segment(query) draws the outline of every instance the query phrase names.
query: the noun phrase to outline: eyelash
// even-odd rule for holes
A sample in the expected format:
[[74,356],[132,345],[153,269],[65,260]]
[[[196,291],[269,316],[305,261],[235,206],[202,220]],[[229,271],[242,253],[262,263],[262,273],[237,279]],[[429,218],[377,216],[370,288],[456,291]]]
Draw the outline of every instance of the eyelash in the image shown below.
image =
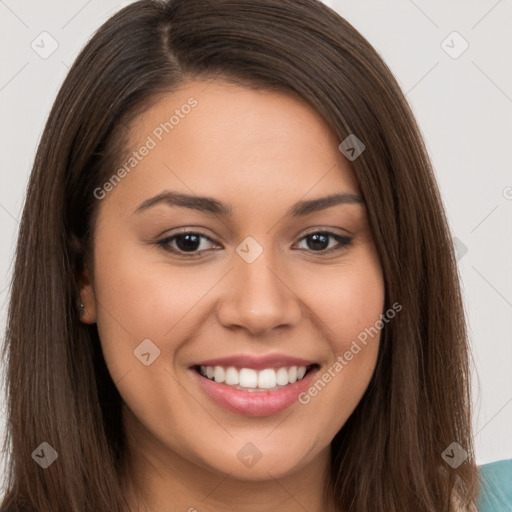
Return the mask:
[[[182,257],[191,259],[201,257],[206,250],[191,252],[186,252],[170,247],[170,242],[179,237],[189,235],[196,235],[209,241],[215,243],[211,238],[199,232],[191,231],[183,231],[156,242],[158,246],[160,246],[167,251]],[[318,230],[320,231],[313,231],[306,234],[299,240],[299,242],[311,236],[320,234],[325,235],[330,238],[334,238],[338,243],[338,247],[318,251],[306,250],[320,255],[321,256],[341,251],[352,245],[353,237],[342,235],[334,232]]]

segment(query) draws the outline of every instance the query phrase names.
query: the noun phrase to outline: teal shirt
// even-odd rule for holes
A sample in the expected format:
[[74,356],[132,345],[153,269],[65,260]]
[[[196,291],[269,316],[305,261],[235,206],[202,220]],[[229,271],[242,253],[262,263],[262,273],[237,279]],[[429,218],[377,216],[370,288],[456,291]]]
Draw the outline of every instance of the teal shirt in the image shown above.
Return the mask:
[[508,459],[486,464],[479,466],[482,485],[481,494],[479,498],[477,508],[479,512],[512,512],[512,459]]

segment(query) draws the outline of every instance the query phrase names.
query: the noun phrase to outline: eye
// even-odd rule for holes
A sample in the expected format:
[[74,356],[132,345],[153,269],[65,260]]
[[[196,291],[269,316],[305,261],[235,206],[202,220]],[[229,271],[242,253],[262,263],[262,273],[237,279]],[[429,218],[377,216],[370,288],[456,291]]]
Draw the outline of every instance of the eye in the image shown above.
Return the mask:
[[[201,253],[207,250],[201,242],[202,239],[213,243],[211,239],[205,235],[197,232],[190,232],[184,232],[168,237],[157,242],[157,244],[161,246],[166,250],[170,252],[181,254],[187,257],[196,257],[201,255]],[[175,242],[175,246],[171,245]]]
[[[353,240],[353,237],[338,234],[338,233],[327,231],[316,231],[308,234],[301,238],[301,241],[305,240],[307,245],[306,250],[312,250],[313,252],[324,253],[329,253],[341,250],[351,245]],[[334,240],[339,246],[334,245],[334,247],[329,247],[329,242]]]
[[[211,238],[199,232],[186,231],[167,237],[156,243],[165,250],[188,258],[199,257],[209,249],[206,246],[210,243],[216,245]],[[306,248],[300,250],[308,250],[321,255],[339,251],[351,245],[354,238],[329,231],[316,231],[307,234],[300,239],[300,242],[306,240]],[[329,243],[335,241],[334,247]],[[206,240],[206,244],[201,242]]]

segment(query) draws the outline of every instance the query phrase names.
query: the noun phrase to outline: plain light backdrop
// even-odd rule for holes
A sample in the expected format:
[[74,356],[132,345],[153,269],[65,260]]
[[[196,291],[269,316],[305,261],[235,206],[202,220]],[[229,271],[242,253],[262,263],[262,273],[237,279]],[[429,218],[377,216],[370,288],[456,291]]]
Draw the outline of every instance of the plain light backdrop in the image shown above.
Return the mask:
[[[396,76],[417,118],[433,162],[456,246],[472,345],[473,373],[474,431],[478,464],[512,457],[512,170],[509,154],[512,142],[512,0],[334,0],[326,2],[363,34],[377,50]],[[113,0],[0,0],[0,113],[1,166],[0,178],[0,331],[4,340],[8,295],[16,239],[26,186],[38,142],[55,96],[78,52],[101,24],[118,9],[130,3]],[[4,434],[4,392],[0,396],[0,436]]]

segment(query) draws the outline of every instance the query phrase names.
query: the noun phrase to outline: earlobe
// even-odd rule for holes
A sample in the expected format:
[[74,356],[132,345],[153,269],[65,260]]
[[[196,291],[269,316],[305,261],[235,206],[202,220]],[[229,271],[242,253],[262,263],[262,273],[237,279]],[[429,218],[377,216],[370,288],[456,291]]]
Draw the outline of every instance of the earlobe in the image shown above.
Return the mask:
[[96,321],[97,312],[95,295],[87,268],[85,268],[80,280],[80,294],[79,315],[81,322],[88,324],[94,324]]
[[92,324],[96,322],[96,302],[93,291],[91,285],[88,285],[81,288],[80,297],[80,305],[79,314],[80,320],[84,323],[88,324]]
[[94,290],[89,270],[89,262],[86,256],[86,252],[79,238],[72,232],[70,239],[70,256],[74,263],[76,283],[80,291],[76,306],[78,315],[81,322],[88,324],[92,324],[96,322],[96,302]]

